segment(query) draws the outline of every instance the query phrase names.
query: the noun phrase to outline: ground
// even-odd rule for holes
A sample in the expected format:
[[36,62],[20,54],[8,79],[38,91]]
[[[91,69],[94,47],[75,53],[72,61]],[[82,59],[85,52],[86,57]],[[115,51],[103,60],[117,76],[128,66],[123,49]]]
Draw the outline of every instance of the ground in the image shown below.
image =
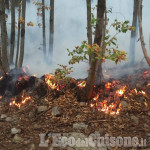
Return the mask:
[[[52,148],[51,146],[52,138],[48,139],[48,147],[39,147],[40,142],[40,138],[39,134],[44,133],[47,135],[50,133],[59,133],[66,136],[70,135],[72,136],[86,138],[92,133],[100,133],[101,136],[105,136],[105,134],[109,134],[109,136],[118,137],[116,136],[129,137],[127,136],[142,138],[147,140],[146,147],[127,148],[121,147],[122,148],[116,147],[108,147],[103,149],[110,149],[114,150],[121,149],[125,150],[132,149],[139,149],[146,150],[150,149],[150,84],[150,77],[148,71],[146,74],[145,70],[141,70],[130,76],[126,76],[121,79],[120,84],[127,86],[125,94],[120,99],[122,105],[121,108],[120,114],[116,115],[105,114],[104,112],[89,108],[89,102],[79,102],[77,98],[77,87],[68,88],[63,92],[58,92],[49,88],[47,94],[39,97],[37,93],[31,93],[31,98],[23,105],[19,108],[15,106],[9,106],[10,100],[2,99],[0,103],[0,112],[1,116],[0,121],[0,150],[34,150],[67,149],[82,149],[77,147],[72,148],[68,146],[64,148]],[[91,148],[83,148],[86,149],[93,149]]]

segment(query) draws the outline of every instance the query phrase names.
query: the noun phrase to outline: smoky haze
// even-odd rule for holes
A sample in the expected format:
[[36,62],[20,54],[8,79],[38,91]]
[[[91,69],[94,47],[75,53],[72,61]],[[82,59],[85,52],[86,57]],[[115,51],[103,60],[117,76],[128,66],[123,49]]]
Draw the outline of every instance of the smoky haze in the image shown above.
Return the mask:
[[[57,64],[68,65],[69,59],[67,49],[73,50],[75,46],[80,45],[82,41],[87,40],[86,23],[87,25],[86,6],[86,0],[55,0],[54,17],[55,18],[54,25],[54,50],[53,59],[54,63],[53,65],[47,64],[44,60],[43,52],[43,48],[42,41],[43,43],[42,30],[42,26],[38,28],[37,24],[40,23],[42,24],[42,17],[37,16],[37,7],[32,2],[27,3],[26,12],[26,24],[31,21],[34,23],[34,27],[29,27],[26,25],[25,41],[25,45],[24,66],[29,65],[31,70],[33,74],[40,76],[46,73],[53,73],[56,68],[58,67]],[[114,20],[117,19],[121,21],[129,20],[132,25],[133,5],[133,1],[129,0],[107,0],[107,9],[112,8],[112,13],[108,13],[109,23],[113,23]],[[150,1],[146,0],[143,3],[143,22],[144,36],[146,47],[150,55],[149,44],[149,30],[150,20],[149,11]],[[131,31],[126,34],[121,34],[117,36],[118,40],[119,50],[125,50],[128,54],[130,47],[130,39]],[[74,69],[72,76],[76,78],[83,78],[87,76],[88,63],[80,63],[82,64],[73,65]],[[45,10],[46,24],[46,47],[48,53],[49,43],[49,11]],[[137,62],[141,61],[144,56],[143,55],[141,47],[140,42],[137,42],[135,48],[136,46],[136,55],[135,57]],[[114,62],[107,61],[103,68],[117,67]],[[8,31],[10,31],[10,24],[11,20],[9,12],[8,22],[7,20]],[[49,1],[45,0],[45,5],[49,6]],[[93,0],[92,5],[94,7],[97,1]],[[18,18],[18,13],[16,9],[16,22]],[[111,29],[110,32],[112,34],[115,32]],[[123,63],[124,65],[127,61]]]

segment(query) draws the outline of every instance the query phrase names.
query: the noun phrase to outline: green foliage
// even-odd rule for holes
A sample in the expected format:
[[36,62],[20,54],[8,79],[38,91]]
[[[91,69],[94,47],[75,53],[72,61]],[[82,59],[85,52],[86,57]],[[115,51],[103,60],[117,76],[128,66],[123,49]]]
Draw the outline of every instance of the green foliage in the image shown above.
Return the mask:
[[57,82],[61,81],[59,80],[67,81],[71,78],[67,76],[72,72],[72,67],[70,67],[68,68],[67,66],[58,64],[61,68],[57,68],[55,71],[55,75],[54,75],[56,83]]
[[120,33],[125,33],[130,30],[135,30],[135,27],[127,25],[129,24],[129,21],[119,22],[116,19],[115,22],[110,26],[112,27],[116,30],[116,34],[113,36],[112,37],[109,33],[109,30],[106,31],[106,35],[104,39],[101,44],[103,46],[100,46],[95,43],[91,45],[87,44],[86,40],[85,42],[84,40],[81,45],[76,47],[75,48],[73,51],[71,51],[68,49],[66,50],[70,53],[67,55],[72,57],[69,62],[69,64],[73,64],[78,63],[81,61],[85,61],[88,60],[89,56],[95,54],[95,57],[91,59],[93,60],[91,61],[95,61],[97,59],[102,60],[102,62],[105,62],[105,59],[108,59],[113,61],[116,63],[120,62],[127,59],[126,56],[127,53],[123,52],[125,51],[118,50],[117,40],[116,36]]

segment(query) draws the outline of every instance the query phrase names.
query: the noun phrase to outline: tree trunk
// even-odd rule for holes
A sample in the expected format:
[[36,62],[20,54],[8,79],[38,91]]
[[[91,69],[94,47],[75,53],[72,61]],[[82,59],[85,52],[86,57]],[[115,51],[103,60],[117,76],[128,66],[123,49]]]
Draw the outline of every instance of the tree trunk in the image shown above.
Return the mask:
[[[98,60],[98,63],[96,75],[96,84],[97,86],[101,85],[102,81],[103,77],[104,78],[103,74],[102,70],[103,72],[102,65],[103,64],[102,60]],[[107,19],[107,14],[105,10],[103,25],[103,29],[102,33],[103,31],[102,37],[103,41],[106,35],[106,31]],[[102,47],[102,55],[103,57],[105,53],[105,49],[104,45],[101,44],[100,46]]]
[[5,9],[6,7],[9,11],[9,0],[5,0]]
[[142,0],[139,0],[139,15],[138,13],[139,19],[138,17],[139,21],[139,29],[140,37],[141,45],[143,52],[145,58],[149,66],[150,66],[150,58],[147,53],[147,51],[145,47],[144,39],[143,35],[142,22]]
[[133,15],[132,26],[136,27],[136,29],[134,32],[132,29],[131,34],[130,46],[129,55],[129,64],[132,66],[134,66],[135,60],[135,47],[137,38],[138,30],[138,16],[139,4],[139,0],[134,0],[134,4]]
[[[86,0],[87,8],[87,32],[88,44],[91,45],[92,45],[92,32],[91,19],[91,0]],[[89,64],[91,61],[91,56],[89,56]]]
[[15,0],[11,0],[11,34],[10,45],[11,43],[10,48],[10,61],[9,59],[10,64],[13,64],[14,53],[15,39]]
[[[101,45],[102,35],[103,23],[104,13],[106,9],[106,0],[98,0],[97,11],[97,20],[98,20],[96,24],[96,29],[94,43],[99,44],[97,45]],[[93,89],[95,78],[97,66],[98,61],[99,60],[95,59],[96,56],[95,52],[92,56],[90,65],[90,69],[89,71],[87,80],[85,90],[86,96],[86,100],[89,100],[92,96]],[[93,60],[94,58],[94,62]]]
[[52,62],[53,56],[53,50],[54,36],[54,0],[50,0],[50,24],[49,28],[50,26],[49,30],[50,28],[49,39],[49,57],[51,64],[53,61]]
[[45,4],[44,0],[42,0],[42,17],[43,31],[43,49],[44,57],[46,57],[46,41],[45,28],[45,7],[44,9]]
[[1,32],[2,46],[2,65],[6,73],[7,72],[9,71],[9,67],[7,55],[7,32],[6,27],[5,12],[5,7],[4,9],[5,4],[4,0],[0,0],[0,16],[1,28]]
[[24,21],[24,23],[21,24],[21,39],[20,50],[20,54],[18,68],[21,68],[23,63],[24,53],[24,47],[25,43],[24,45],[25,41],[25,19],[26,7],[26,0],[23,0],[22,3],[22,17]]
[[18,19],[18,28],[17,41],[17,48],[16,57],[15,64],[15,68],[17,68],[18,62],[19,51],[20,43],[20,21],[19,21],[21,14],[20,16],[21,12],[21,5],[19,3],[19,7],[18,14],[19,12]]

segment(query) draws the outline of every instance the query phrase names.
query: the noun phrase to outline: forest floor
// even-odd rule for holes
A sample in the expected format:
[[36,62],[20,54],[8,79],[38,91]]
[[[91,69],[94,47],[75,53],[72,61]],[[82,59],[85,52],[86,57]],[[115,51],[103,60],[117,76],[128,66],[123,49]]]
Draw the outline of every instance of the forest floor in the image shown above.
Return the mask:
[[[128,89],[132,89],[132,92],[128,90],[126,96],[122,96],[120,99],[122,105],[119,115],[112,115],[106,114],[101,111],[94,110],[89,107],[89,103],[83,102],[78,102],[76,90],[76,87],[66,89],[65,92],[60,94],[55,91],[49,89],[46,95],[42,97],[37,96],[39,91],[35,93],[30,92],[32,98],[28,101],[18,109],[18,107],[9,105],[9,101],[5,99],[1,99],[0,104],[0,150],[50,150],[54,149],[67,150],[76,150],[93,149],[105,150],[109,149],[116,150],[122,149],[123,150],[135,149],[150,150],[150,83],[150,70],[145,70],[143,69],[129,76],[124,76],[120,81],[122,85],[127,85]],[[114,147],[92,148],[90,147],[83,148],[74,146],[60,147],[55,148],[51,146],[52,140],[51,138],[47,138],[49,133],[59,133],[63,136],[79,138],[83,139],[87,138],[90,134],[95,133],[100,133],[100,136],[105,136],[107,133],[109,136],[118,137],[118,136],[125,137],[135,137],[146,139],[146,145],[141,147],[127,147],[129,148],[122,147],[120,148],[116,146]],[[40,138],[39,134],[43,133],[47,134],[45,139],[46,139],[48,143],[48,147],[39,147],[40,142]],[[136,92],[135,87],[137,90]]]

